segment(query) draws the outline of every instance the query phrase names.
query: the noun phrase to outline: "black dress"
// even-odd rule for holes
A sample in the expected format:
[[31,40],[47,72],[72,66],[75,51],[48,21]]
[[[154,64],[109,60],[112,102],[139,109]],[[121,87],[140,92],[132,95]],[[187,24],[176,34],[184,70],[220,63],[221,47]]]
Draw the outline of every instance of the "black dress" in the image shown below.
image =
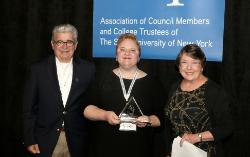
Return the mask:
[[[171,98],[170,103],[166,111],[167,115],[171,121],[172,125],[173,134],[175,137],[183,135],[185,133],[194,133],[192,134],[203,132],[212,129],[209,115],[205,105],[205,93],[206,83],[204,84],[198,88],[192,91],[182,91],[180,87],[180,85],[177,89]],[[214,142],[210,141],[211,142],[201,142],[194,144],[198,147],[206,151],[207,152],[215,154],[215,149]]]
[[208,142],[197,143],[196,145],[202,149],[209,152],[211,157],[224,157],[226,153],[224,149],[224,145],[227,139],[231,137],[233,130],[233,124],[230,107],[232,101],[223,88],[209,78],[208,81],[199,88],[193,91],[189,92],[181,91],[180,86],[181,80],[179,80],[174,84],[172,86],[170,90],[168,100],[165,108],[166,122],[166,129],[167,145],[166,150],[167,154],[171,154],[171,147],[173,139],[177,135],[181,136],[185,132],[190,132],[194,133],[206,131],[210,131],[214,138],[214,141]]
[[[153,149],[154,128],[150,127],[140,128],[137,127],[137,131],[119,131],[119,125],[114,126],[107,123],[109,122],[98,121],[94,124],[92,140],[93,139],[93,150],[94,157],[152,157]],[[95,83],[94,88],[92,89],[90,102],[89,103],[97,106],[102,109],[110,111],[114,111],[118,116],[123,109],[126,102],[122,92],[122,89],[120,84],[119,77],[112,72],[108,74],[105,78],[101,79]],[[161,95],[162,93],[160,85],[154,79],[147,75],[145,77],[137,79],[135,83],[130,96],[133,96],[136,100],[144,115],[156,115],[162,120],[163,114],[163,100]],[[124,83],[127,91],[130,84],[132,80],[124,79]]]

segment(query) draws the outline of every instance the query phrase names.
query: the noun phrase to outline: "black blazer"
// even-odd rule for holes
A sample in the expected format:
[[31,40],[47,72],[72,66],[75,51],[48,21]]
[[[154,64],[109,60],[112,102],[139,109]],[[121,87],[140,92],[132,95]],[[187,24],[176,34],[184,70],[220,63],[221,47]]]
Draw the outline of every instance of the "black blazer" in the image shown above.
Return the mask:
[[72,157],[85,157],[88,150],[88,131],[87,120],[83,117],[84,101],[84,96],[94,77],[95,69],[94,65],[75,56],[73,59],[73,75],[71,88],[65,108],[63,104],[56,70],[55,57],[54,55],[47,59],[35,64],[31,66],[30,73],[25,85],[23,100],[23,117],[24,139],[24,145],[27,146],[33,144],[38,144],[41,152],[38,156],[45,157],[51,156],[58,139],[60,132],[58,129],[60,129],[64,120],[64,125],[68,146]]

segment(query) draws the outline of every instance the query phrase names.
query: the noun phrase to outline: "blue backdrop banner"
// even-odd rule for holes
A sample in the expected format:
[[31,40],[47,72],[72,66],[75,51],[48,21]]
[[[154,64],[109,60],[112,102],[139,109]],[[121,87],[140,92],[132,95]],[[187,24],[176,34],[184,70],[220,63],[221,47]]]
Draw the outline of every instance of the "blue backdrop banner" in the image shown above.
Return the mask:
[[140,42],[142,49],[142,58],[147,59],[162,59],[171,60],[175,59],[177,54],[181,48],[187,44],[192,43],[198,44],[204,51],[209,61],[222,61],[223,43],[224,18],[225,0],[125,0],[94,0],[93,27],[93,57],[106,57],[110,58],[115,56],[115,46],[119,35],[130,32],[135,34]]

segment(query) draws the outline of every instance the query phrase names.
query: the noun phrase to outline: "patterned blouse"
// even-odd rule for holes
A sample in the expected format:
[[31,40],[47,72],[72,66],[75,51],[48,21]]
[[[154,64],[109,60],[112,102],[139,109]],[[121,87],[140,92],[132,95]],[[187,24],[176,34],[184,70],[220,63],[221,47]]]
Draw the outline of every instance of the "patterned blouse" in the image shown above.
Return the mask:
[[[206,107],[205,100],[205,93],[206,83],[203,84],[203,85],[196,89],[192,91],[182,91],[180,87],[180,85],[170,99],[170,103],[167,107],[166,110],[166,114],[169,119],[170,119],[172,127],[172,129],[174,137],[178,136],[182,136],[185,133],[193,133],[193,134],[211,130],[211,124],[209,119],[209,115]],[[198,147],[209,153],[215,153],[215,147],[213,142],[201,142],[194,144]]]

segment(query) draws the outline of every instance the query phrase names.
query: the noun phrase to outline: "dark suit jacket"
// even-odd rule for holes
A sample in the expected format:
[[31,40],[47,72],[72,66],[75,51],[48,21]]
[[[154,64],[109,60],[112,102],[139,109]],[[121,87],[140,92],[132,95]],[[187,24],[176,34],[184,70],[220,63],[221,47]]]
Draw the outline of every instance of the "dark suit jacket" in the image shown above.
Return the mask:
[[93,79],[95,71],[94,65],[75,56],[73,59],[73,72],[72,83],[66,106],[63,106],[59,84],[56,71],[55,56],[53,55],[47,59],[35,64],[31,66],[29,78],[28,78],[24,89],[23,106],[23,114],[24,142],[25,146],[38,143],[41,153],[39,156],[44,157],[50,157],[57,142],[60,132],[57,130],[61,127],[64,120],[64,125],[67,142],[72,157],[85,157],[88,150],[88,131],[87,120],[83,117],[84,101],[84,96]]

